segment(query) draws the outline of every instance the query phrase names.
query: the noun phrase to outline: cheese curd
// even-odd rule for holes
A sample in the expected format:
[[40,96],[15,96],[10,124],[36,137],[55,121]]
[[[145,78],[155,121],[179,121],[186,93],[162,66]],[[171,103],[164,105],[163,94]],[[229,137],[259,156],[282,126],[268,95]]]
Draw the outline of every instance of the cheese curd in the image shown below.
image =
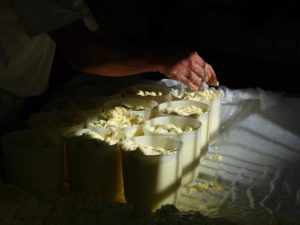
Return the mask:
[[123,102],[122,107],[126,107],[124,108],[133,110],[138,111],[146,110],[146,107],[142,106],[138,106],[132,105],[125,103],[124,104]]
[[217,96],[214,92],[214,90],[206,89],[201,89],[203,90],[192,92],[186,92],[185,90],[180,98],[185,99],[183,100],[187,100],[206,101],[210,101],[217,98]]
[[149,126],[149,131],[150,131],[156,134],[176,134],[185,133],[193,131],[193,128],[188,126],[184,128],[182,128],[170,123],[166,124],[158,124],[151,126]]
[[94,127],[115,128],[125,128],[129,127],[133,125],[137,125],[142,124],[143,120],[140,116],[132,114],[132,110],[129,110],[123,107],[116,107],[114,108],[106,111],[104,114],[105,119],[102,119],[98,120],[88,123],[88,127]]
[[145,155],[151,156],[158,155],[165,155],[173,153],[175,150],[176,152],[176,148],[166,148],[154,146],[138,144],[134,142],[134,141],[130,139],[125,139],[121,144],[123,150],[128,151],[139,151],[143,153]]
[[151,91],[139,90],[138,91],[136,94],[136,95],[141,96],[161,96],[163,95],[162,92],[158,91],[158,92]]
[[100,134],[94,131],[87,131],[81,135],[84,137],[86,137],[92,139],[96,139],[104,142],[110,145],[114,145],[118,143],[121,139],[121,137],[117,131],[115,130],[109,130],[109,131],[103,134]]
[[162,110],[163,113],[171,114],[175,115],[188,116],[195,115],[199,115],[203,114],[203,110],[201,108],[194,105],[189,105],[191,106],[185,106],[169,107]]

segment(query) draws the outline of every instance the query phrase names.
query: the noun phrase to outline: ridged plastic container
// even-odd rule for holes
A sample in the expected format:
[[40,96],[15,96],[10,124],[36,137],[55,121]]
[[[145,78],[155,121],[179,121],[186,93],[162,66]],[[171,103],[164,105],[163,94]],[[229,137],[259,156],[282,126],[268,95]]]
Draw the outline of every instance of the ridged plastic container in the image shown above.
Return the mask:
[[104,128],[96,128],[94,129],[83,129],[78,131],[71,137],[67,138],[67,145],[68,163],[70,187],[71,191],[90,194],[101,197],[101,198],[112,201],[122,201],[123,197],[123,190],[121,158],[120,151],[117,144],[111,145],[99,140],[81,136],[87,131],[93,131],[100,134],[105,134],[109,130]]
[[[194,106],[202,109],[203,113],[201,114],[195,114],[187,116],[188,117],[196,119],[201,122],[202,125],[200,129],[201,131],[201,142],[200,146],[201,150],[201,157],[207,153],[208,149],[209,136],[208,132],[209,132],[208,124],[208,120],[210,112],[210,107],[208,103],[204,102],[199,102],[187,100],[180,100],[178,101],[172,101],[164,103],[159,104],[158,108],[158,112],[159,116],[165,116],[170,115],[172,114],[167,114],[164,110],[170,107],[181,107]],[[178,116],[182,116],[184,115],[180,115]]]
[[137,115],[141,117],[145,120],[146,120],[152,117],[152,116],[155,112],[156,108],[158,105],[158,103],[157,102],[153,100],[145,99],[134,97],[125,97],[123,98],[118,98],[114,99],[104,102],[102,109],[103,109],[103,112],[109,109],[119,106],[129,105],[135,107],[139,107],[141,106],[145,108],[144,110],[132,110],[134,115]]
[[[150,118],[155,114],[156,114],[156,110],[158,103],[152,100],[143,99],[139,98],[131,98],[127,97],[129,98],[118,98],[105,102],[102,107],[103,113],[97,118],[93,118],[89,119],[88,124],[96,121],[100,119],[105,119],[104,114],[105,112],[118,106],[123,107],[126,105],[133,107],[144,107],[144,109],[140,110],[132,109],[128,110],[128,115],[137,116],[138,116],[144,121]],[[133,125],[126,127],[120,128],[120,132],[127,138],[129,138],[142,135],[142,128],[141,124],[133,124]],[[88,125],[87,127],[92,127]]]
[[210,142],[215,142],[219,135],[220,126],[221,112],[221,92],[217,91],[213,91],[216,95],[218,97],[210,101],[211,111],[209,119],[210,129]]
[[[213,89],[209,89],[214,93],[215,97],[214,98],[209,100],[207,99],[201,98],[203,99],[197,98],[190,98],[185,100],[190,100],[200,102],[205,102],[209,104],[210,105],[209,122],[209,142],[213,143],[218,137],[219,135],[220,124],[221,106],[221,92],[217,90]],[[182,97],[184,90],[182,89],[174,89],[172,92],[173,99],[176,100],[184,100]]]
[[[201,156],[201,123],[197,119],[180,116],[171,115],[173,116],[167,116],[159,117],[146,121],[144,125],[143,130],[145,135],[168,136],[176,139],[182,141],[183,145],[182,146],[181,158],[182,162],[182,184],[185,185],[193,181],[198,175],[197,169],[199,165],[199,161]],[[158,134],[148,129],[152,126],[158,124],[173,124],[178,127],[182,128],[191,127],[193,130],[189,132],[177,134]]]
[[[126,127],[122,127],[118,129],[118,132],[125,138],[131,138],[137,136],[143,135],[142,126],[141,124],[135,124],[137,125],[133,125]],[[103,114],[100,115],[96,117],[90,118],[87,121],[86,127],[90,129],[97,128],[101,128],[101,126],[93,125],[92,124],[102,119],[102,120],[106,120],[105,119],[103,116]]]
[[124,190],[126,201],[133,204],[145,206],[154,211],[158,209],[163,205],[168,204],[176,204],[179,197],[179,189],[181,185],[181,175],[182,171],[181,164],[181,156],[180,158],[182,142],[168,137],[158,136],[142,136],[133,138],[134,142],[139,144],[158,147],[168,148],[172,148],[176,149],[172,153],[164,155],[146,155],[139,151],[128,151],[121,148],[122,156],[123,173],[124,183]]

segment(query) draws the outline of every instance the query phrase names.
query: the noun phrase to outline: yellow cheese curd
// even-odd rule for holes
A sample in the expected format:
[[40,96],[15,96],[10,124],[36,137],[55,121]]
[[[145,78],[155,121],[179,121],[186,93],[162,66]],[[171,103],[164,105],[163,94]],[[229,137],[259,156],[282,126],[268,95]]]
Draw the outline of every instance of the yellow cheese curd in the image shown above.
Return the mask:
[[109,110],[104,113],[105,118],[108,120],[114,120],[119,121],[125,124],[135,125],[140,124],[144,121],[143,120],[140,116],[132,114],[132,110],[124,108],[125,107],[116,107],[114,108]]
[[128,151],[134,151],[136,150],[141,152],[145,155],[153,155],[151,156],[160,155],[165,155],[173,153],[176,149],[177,148],[170,148],[156,147],[147,145],[143,145],[135,143],[134,141],[130,139],[125,139],[127,140],[122,141],[121,145],[123,150]]
[[104,115],[105,119],[94,121],[89,123],[87,127],[101,127],[108,128],[112,127],[119,128],[124,128],[129,127],[133,125],[138,125],[142,123],[143,123],[143,119],[140,117],[131,113],[131,110],[129,110],[123,107],[116,107],[112,109],[105,112]]
[[176,149],[177,148],[171,148],[169,149],[161,147],[157,147],[149,146],[139,145],[138,148],[139,152],[140,151],[145,155],[165,155],[173,153]]
[[156,92],[152,91],[147,91],[139,90],[136,94],[136,95],[143,96],[162,96],[162,93],[160,91]]
[[169,107],[165,109],[162,110],[163,113],[171,114],[175,115],[188,116],[195,115],[199,115],[203,114],[203,112],[201,108],[193,105],[189,106],[187,106]]
[[188,126],[189,127],[182,128],[175,126],[177,125],[171,124],[157,124],[153,126],[151,126],[150,125],[149,130],[154,133],[159,134],[177,134],[189,132],[193,131],[193,128]]
[[136,111],[141,111],[146,109],[146,107],[142,106],[137,106],[124,103],[123,102],[122,107],[123,107],[127,109],[130,109]]
[[93,131],[86,131],[82,136],[86,137],[90,139],[94,139],[102,141],[110,145],[114,145],[121,141],[121,137],[118,132],[114,130],[110,130],[110,131],[106,133],[103,135]]
[[210,101],[217,98],[217,96],[214,92],[213,90],[207,89],[201,89],[203,90],[192,92],[187,92],[185,91],[181,97],[182,99],[187,100],[193,100],[202,101],[202,100],[206,101]]

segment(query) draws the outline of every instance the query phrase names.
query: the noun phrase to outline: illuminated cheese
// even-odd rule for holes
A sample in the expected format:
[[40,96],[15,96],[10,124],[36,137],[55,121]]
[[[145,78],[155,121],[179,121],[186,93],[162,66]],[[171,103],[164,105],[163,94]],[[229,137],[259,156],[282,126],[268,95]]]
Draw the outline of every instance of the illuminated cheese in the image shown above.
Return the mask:
[[121,139],[121,137],[116,130],[110,130],[110,131],[106,133],[103,135],[93,131],[87,131],[82,135],[84,136],[92,139],[96,139],[104,142],[110,145],[114,145],[120,141]]
[[216,140],[218,136],[219,132],[220,122],[221,104],[222,92],[218,90],[212,89],[204,89],[199,91],[193,92],[188,92],[184,91],[183,94],[179,94],[175,97],[185,100],[201,101],[205,101],[210,103],[209,124],[209,141],[212,142]]
[[203,110],[201,108],[194,105],[189,105],[191,106],[185,106],[169,107],[162,110],[163,113],[179,115],[184,116],[199,115],[203,114]]
[[185,91],[181,97],[182,99],[189,100],[206,101],[210,101],[217,98],[217,95],[213,92],[216,90],[205,89],[201,89],[203,90],[192,92],[187,92]]
[[175,126],[177,125],[172,124],[168,123],[170,124],[158,124],[151,126],[149,126],[149,131],[150,131],[157,134],[177,134],[189,132],[193,131],[193,128],[188,126],[188,127],[183,128]]
[[162,96],[162,92],[158,91],[158,92],[151,91],[147,91],[139,90],[136,94],[136,95],[143,96]]
[[125,107],[115,107],[115,108],[108,110],[104,113],[104,117],[107,119],[102,119],[88,123],[88,127],[101,127],[108,128],[112,127],[117,128],[124,128],[129,127],[133,125],[137,125],[142,124],[143,120],[140,116],[132,114],[132,110],[124,108]]
[[132,105],[125,103],[123,103],[122,106],[123,107],[127,109],[129,109],[137,111],[145,110],[147,108],[143,106],[138,106]]
[[124,151],[134,151],[136,150],[141,152],[145,155],[165,155],[173,153],[176,149],[177,148],[169,148],[157,147],[146,145],[138,144],[133,141],[129,139],[127,139],[123,141],[121,145]]

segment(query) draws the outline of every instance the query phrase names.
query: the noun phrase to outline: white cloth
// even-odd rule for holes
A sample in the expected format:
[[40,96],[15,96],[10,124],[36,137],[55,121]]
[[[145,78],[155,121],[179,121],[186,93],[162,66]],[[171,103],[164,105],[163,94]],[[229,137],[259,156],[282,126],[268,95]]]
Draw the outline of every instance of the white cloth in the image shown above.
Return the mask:
[[89,12],[86,8],[82,0],[19,0],[0,0],[0,88],[22,97],[34,96],[39,95],[47,89],[49,76],[50,71],[55,49],[55,44],[46,33],[53,30],[81,19]]

